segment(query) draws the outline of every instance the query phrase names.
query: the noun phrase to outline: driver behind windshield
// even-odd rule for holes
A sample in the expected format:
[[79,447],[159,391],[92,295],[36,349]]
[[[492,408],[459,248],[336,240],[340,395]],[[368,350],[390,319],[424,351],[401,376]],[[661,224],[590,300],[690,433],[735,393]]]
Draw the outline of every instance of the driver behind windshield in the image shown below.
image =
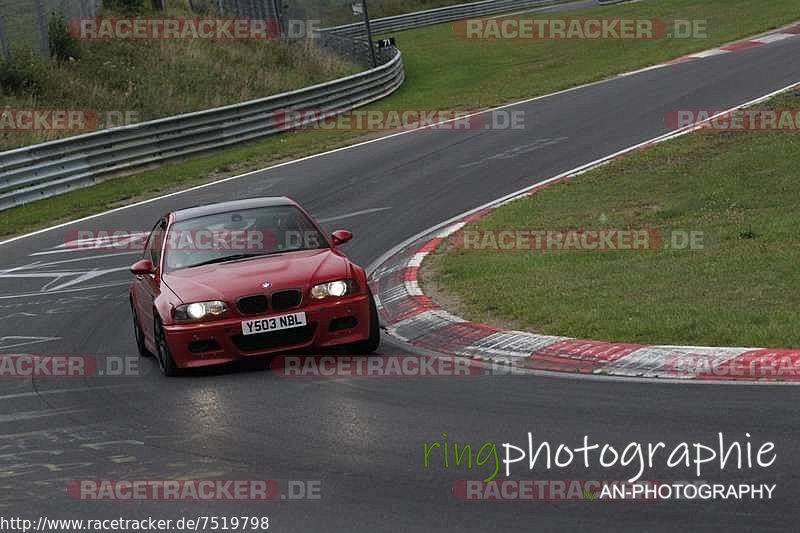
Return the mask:
[[290,205],[246,210],[205,216],[174,223],[170,229],[167,239],[165,264],[168,271],[195,266],[205,263],[252,256],[325,247],[327,244],[311,222],[298,210]]

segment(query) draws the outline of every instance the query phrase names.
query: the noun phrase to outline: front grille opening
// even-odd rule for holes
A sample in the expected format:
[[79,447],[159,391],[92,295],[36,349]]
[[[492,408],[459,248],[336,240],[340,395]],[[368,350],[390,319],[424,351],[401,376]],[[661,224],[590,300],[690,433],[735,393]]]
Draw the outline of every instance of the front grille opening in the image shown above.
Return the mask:
[[207,352],[216,351],[221,349],[219,343],[214,339],[205,339],[191,342],[188,347],[189,351],[193,353],[200,353]]
[[254,295],[250,296],[241,297],[237,302],[237,307],[240,312],[241,313],[246,315],[263,313],[268,310],[268,298],[264,295]]
[[336,331],[350,329],[355,328],[358,323],[356,317],[352,316],[345,317],[341,317],[331,320],[329,326],[329,331]]
[[278,310],[287,309],[299,306],[301,302],[301,292],[298,290],[286,290],[273,293],[271,297],[273,309]]
[[266,350],[286,346],[290,346],[309,342],[313,338],[314,332],[314,326],[309,325],[300,327],[252,335],[238,335],[231,338],[238,349],[244,352],[249,352]]

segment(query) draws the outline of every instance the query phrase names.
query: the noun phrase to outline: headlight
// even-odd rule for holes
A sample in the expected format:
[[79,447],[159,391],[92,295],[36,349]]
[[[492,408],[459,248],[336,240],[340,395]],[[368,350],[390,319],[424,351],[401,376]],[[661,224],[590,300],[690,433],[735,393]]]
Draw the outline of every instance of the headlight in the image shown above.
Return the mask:
[[206,301],[181,305],[175,308],[173,314],[175,320],[182,321],[194,321],[203,319],[209,317],[219,317],[227,311],[227,307],[225,303],[221,301]]
[[311,296],[316,299],[323,299],[329,297],[339,297],[358,292],[358,285],[354,280],[350,279],[338,280],[314,286],[311,290]]

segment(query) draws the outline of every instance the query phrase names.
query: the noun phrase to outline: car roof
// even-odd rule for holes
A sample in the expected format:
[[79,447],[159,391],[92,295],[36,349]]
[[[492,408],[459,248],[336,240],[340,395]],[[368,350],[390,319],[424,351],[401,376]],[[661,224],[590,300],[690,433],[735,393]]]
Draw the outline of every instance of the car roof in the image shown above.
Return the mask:
[[196,206],[174,211],[172,213],[174,221],[180,221],[192,219],[198,217],[254,208],[280,206],[297,206],[296,202],[287,197],[260,197]]

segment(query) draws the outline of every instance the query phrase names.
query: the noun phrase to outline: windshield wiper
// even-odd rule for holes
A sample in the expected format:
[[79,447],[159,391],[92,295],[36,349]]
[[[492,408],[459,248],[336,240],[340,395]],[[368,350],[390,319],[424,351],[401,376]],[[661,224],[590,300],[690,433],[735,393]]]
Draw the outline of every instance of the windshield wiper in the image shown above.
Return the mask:
[[283,252],[264,252],[264,253],[236,254],[217,258],[205,261],[195,264],[189,265],[182,268],[192,268],[200,266],[225,262],[243,259],[245,259],[271,255]]

